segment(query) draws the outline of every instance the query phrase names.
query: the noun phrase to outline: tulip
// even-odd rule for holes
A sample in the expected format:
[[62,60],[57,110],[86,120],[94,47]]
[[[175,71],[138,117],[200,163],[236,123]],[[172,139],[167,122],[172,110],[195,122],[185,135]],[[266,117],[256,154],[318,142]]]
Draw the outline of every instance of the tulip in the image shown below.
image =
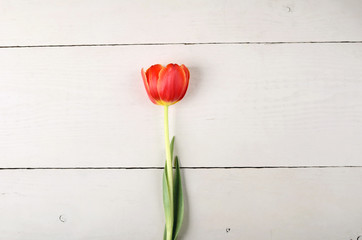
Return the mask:
[[150,99],[154,104],[167,106],[175,104],[183,98],[187,90],[189,82],[189,70],[183,65],[180,66],[176,64],[169,64],[165,67],[159,64],[157,64],[150,67],[145,73],[143,69],[141,70],[144,84],[147,92]]
[[143,69],[141,71],[147,94],[151,101],[155,104],[164,106],[164,128],[165,138],[166,160],[163,178],[163,195],[164,207],[166,222],[163,240],[173,240],[177,239],[183,220],[184,206],[181,178],[178,158],[176,156],[174,160],[175,172],[174,174],[172,163],[173,155],[174,137],[170,143],[169,136],[168,111],[168,107],[183,99],[188,87],[190,74],[188,69],[183,65],[169,64],[165,67],[159,64],[157,64],[150,67],[145,73]]

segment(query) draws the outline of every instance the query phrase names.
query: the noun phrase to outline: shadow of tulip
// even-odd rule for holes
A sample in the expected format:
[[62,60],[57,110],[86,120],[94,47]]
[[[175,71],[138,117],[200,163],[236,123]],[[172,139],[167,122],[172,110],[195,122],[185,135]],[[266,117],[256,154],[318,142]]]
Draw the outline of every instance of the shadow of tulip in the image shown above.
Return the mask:
[[190,72],[190,77],[188,89],[186,94],[183,100],[181,101],[185,104],[190,104],[190,102],[194,101],[194,99],[197,95],[198,97],[198,92],[200,88],[202,82],[201,81],[202,78],[201,77],[202,73],[200,68],[193,66],[188,67],[188,68]]
[[[187,181],[185,181],[186,177],[185,179],[184,169],[181,169],[181,179],[183,187],[184,208],[184,217],[183,222],[179,235],[178,239],[183,239],[183,235],[187,232],[189,224],[190,216],[190,208],[191,208],[189,204],[188,197],[187,187],[186,185]],[[181,166],[182,168],[182,165]]]

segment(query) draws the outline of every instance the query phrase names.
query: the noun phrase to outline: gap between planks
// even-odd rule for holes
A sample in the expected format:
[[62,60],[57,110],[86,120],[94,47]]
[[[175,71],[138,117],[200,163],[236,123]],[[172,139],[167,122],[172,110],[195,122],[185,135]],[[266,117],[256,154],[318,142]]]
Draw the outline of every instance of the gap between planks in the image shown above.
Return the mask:
[[248,44],[252,45],[256,45],[261,44],[261,45],[284,44],[361,44],[362,41],[355,41],[298,41],[284,42],[280,41],[272,42],[247,42],[249,41],[243,42],[199,42],[177,43],[121,43],[87,44],[55,44],[33,45],[8,45],[0,46],[0,50],[2,48],[51,48],[74,47],[106,47],[129,46],[141,46],[174,45],[248,45]]
[[[10,168],[0,168],[0,172],[2,170],[163,170],[163,167],[12,167],[14,168],[8,167]],[[200,170],[215,169],[297,169],[318,168],[362,168],[362,166],[244,166],[216,167],[202,167],[181,167],[181,169],[196,169]]]

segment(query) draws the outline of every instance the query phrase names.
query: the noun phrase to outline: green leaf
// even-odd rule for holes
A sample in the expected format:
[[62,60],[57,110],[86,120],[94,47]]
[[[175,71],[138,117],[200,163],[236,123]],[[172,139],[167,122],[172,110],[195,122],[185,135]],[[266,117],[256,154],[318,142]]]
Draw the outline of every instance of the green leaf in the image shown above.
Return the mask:
[[173,235],[173,240],[176,240],[178,236],[179,231],[180,231],[183,220],[184,214],[184,202],[183,197],[182,186],[180,170],[178,157],[176,155],[175,160],[175,169],[176,167],[174,182],[174,214]]
[[163,198],[165,217],[165,222],[166,220],[164,235],[164,239],[168,238],[167,237],[167,233],[168,231],[172,231],[172,222],[173,220],[171,214],[172,216],[171,209],[171,204],[170,191],[170,187],[167,180],[168,179],[167,172],[167,163],[166,161],[163,176]]
[[164,230],[163,240],[167,240],[167,233],[166,224]]
[[173,159],[173,155],[174,147],[175,136],[174,135],[171,141],[170,145],[171,159]]

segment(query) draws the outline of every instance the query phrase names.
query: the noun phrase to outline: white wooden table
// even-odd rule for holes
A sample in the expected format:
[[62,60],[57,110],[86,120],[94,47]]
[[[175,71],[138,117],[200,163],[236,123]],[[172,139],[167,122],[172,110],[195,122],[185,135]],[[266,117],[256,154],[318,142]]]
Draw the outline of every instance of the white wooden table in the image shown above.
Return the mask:
[[156,0],[152,1],[84,0],[0,0],[0,239],[9,240],[127,240],[162,239],[164,221],[161,190],[162,167],[164,163],[163,126],[163,108],[148,101],[139,70],[154,64],[180,63],[189,67],[191,74],[189,89],[184,99],[170,109],[171,134],[176,136],[176,152],[182,161],[186,207],[186,216],[180,239],[191,240],[247,239],[260,240],[319,240],[323,239],[356,240],[362,233],[362,2],[358,0],[303,1],[299,0],[224,0]]

